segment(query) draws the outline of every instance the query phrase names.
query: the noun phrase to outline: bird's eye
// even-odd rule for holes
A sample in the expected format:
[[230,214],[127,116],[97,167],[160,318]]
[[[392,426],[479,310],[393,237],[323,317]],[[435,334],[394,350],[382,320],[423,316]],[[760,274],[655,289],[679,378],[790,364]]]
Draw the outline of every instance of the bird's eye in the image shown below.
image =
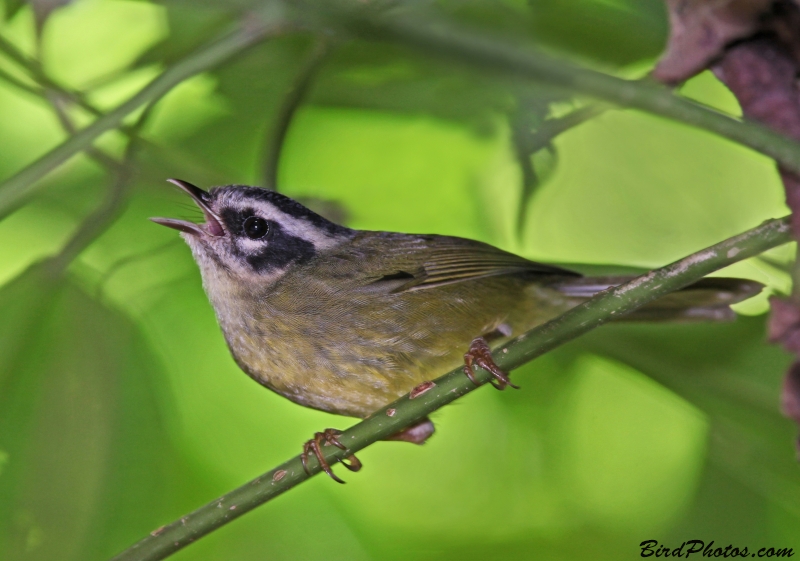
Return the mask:
[[269,230],[269,225],[265,219],[255,216],[249,216],[243,223],[243,229],[245,234],[251,239],[259,239],[265,236]]

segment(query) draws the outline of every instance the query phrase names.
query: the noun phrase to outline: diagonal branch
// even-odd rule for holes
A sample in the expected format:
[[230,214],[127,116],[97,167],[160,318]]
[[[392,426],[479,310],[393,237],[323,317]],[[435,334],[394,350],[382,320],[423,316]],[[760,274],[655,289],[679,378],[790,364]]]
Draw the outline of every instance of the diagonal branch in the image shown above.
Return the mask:
[[[115,176],[113,182],[105,199],[97,209],[87,217],[57,255],[50,259],[48,264],[50,275],[57,276],[63,274],[71,262],[97,237],[113,224],[118,217],[127,199],[131,187],[136,175],[135,165],[135,158],[140,145],[138,133],[144,127],[156,102],[151,102],[143,111],[131,129],[131,136],[128,142],[122,161],[118,162],[100,151],[94,153],[95,157],[99,157],[101,164],[108,158],[108,168]],[[71,124],[66,120],[65,125]]]
[[[102,116],[102,112],[87,100],[82,92],[71,90],[49,77],[42,67],[38,60],[30,58],[4,37],[0,35],[0,52],[19,66],[44,90],[50,90],[59,94],[95,116]],[[10,82],[19,88],[31,91],[28,86],[17,80],[12,81],[5,77]],[[37,93],[34,89],[33,93]]]
[[[71,136],[77,134],[77,128],[74,123],[69,114],[68,109],[65,105],[65,99],[52,92],[46,92],[43,96],[51,105],[59,122],[66,133]],[[112,171],[121,171],[123,164],[101,149],[90,146],[85,151],[86,155],[102,167],[104,167]],[[138,137],[132,136],[131,140]]]
[[0,68],[0,80],[2,80],[8,84],[18,89],[35,95],[40,97],[44,95],[44,90],[41,89],[33,85],[28,84],[4,70]]
[[[424,20],[419,17],[376,17],[368,14],[375,10],[368,10],[353,3],[340,1],[325,5],[324,11],[330,23],[364,39],[379,41],[391,41],[403,44],[432,56],[451,60],[488,71],[537,81],[563,89],[569,93],[586,95],[618,106],[638,109],[707,130],[774,158],[786,168],[800,173],[800,144],[757,123],[738,119],[674,94],[668,88],[646,80],[628,80],[580,66],[525,45],[515,44],[501,38],[468,30],[445,21],[434,21],[433,16]],[[293,0],[293,4],[310,9],[309,0]]]
[[[791,241],[790,220],[786,218],[768,221],[753,229],[696,253],[665,267],[651,271],[624,284],[607,290],[560,316],[520,336],[503,346],[502,353],[497,353],[497,364],[507,370],[515,368],[607,322],[620,317],[668,293],[686,286],[719,269],[787,242]],[[117,556],[113,561],[154,561],[163,559],[216,529],[310,478],[304,471],[298,456],[176,521],[152,532],[149,536]],[[343,451],[333,447],[324,455],[331,464],[399,431],[476,388],[459,368],[436,380],[432,388],[412,399],[408,394],[344,432],[338,439],[349,448]],[[482,384],[489,380],[489,374],[480,369],[476,376]],[[321,472],[315,461],[310,467],[312,475]]]
[[[434,25],[414,19],[386,19],[368,18],[353,10],[336,10],[326,5],[323,10],[333,15],[332,22],[355,34],[369,39],[390,40],[408,45],[435,56],[453,59],[462,63],[513,76],[518,76],[556,86],[569,92],[587,95],[623,107],[636,108],[710,131],[774,158],[786,168],[800,173],[800,145],[758,124],[737,119],[677,96],[664,87],[643,81],[629,81],[576,65],[540,52],[495,38],[472,33],[449,25]],[[18,207],[31,192],[35,183],[68,159],[91,145],[102,133],[121,126],[124,118],[144,104],[158,99],[183,80],[210,68],[269,36],[282,34],[290,24],[273,16],[244,26],[190,56],[166,71],[129,100],[65,141],[0,185],[0,220]],[[312,17],[307,27],[319,27],[320,22]],[[323,12],[318,4],[305,14]],[[294,4],[309,8],[302,0],[292,0]],[[303,22],[294,22],[295,29],[303,26]]]
[[0,220],[20,205],[31,192],[35,183],[74,155],[90,147],[95,140],[106,131],[119,127],[125,117],[142,106],[157,100],[183,81],[197,74],[213,67],[234,55],[268,37],[282,33],[285,29],[283,20],[266,21],[250,21],[194,53],[165,71],[132,97],[112,111],[107,113],[13,176],[0,184]]
[[[35,59],[30,59],[0,35],[0,53],[5,53],[7,57],[21,65],[36,85],[30,85],[0,68],[0,80],[20,90],[37,96],[53,105],[62,126],[71,137],[79,130],[71,122],[66,109],[76,106],[96,118],[104,117],[104,111],[92,103],[84,91],[69,89],[50,78]],[[121,133],[137,143],[143,149],[149,149],[151,157],[163,158],[175,153],[177,149],[173,146],[166,147],[140,135],[141,131],[134,126],[123,123],[116,129]],[[98,150],[94,150],[90,147],[85,150],[88,156],[104,167],[111,168],[119,168],[120,163]],[[215,174],[205,168],[201,173],[207,176]],[[147,179],[163,180],[163,175]],[[185,160],[184,155],[179,156]]]

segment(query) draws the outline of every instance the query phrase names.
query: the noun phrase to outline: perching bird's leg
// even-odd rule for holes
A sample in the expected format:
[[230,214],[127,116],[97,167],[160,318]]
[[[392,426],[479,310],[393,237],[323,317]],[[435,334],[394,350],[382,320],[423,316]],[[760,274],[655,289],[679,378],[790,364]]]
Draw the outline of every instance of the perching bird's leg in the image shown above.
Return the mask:
[[[336,476],[325,459],[322,450],[322,446],[331,444],[345,451],[347,447],[339,441],[337,437],[343,433],[336,429],[329,428],[324,431],[315,433],[314,437],[303,445],[303,451],[301,455],[301,460],[304,470],[310,474],[307,463],[309,452],[313,452],[324,472],[337,482],[342,484],[346,482]],[[348,463],[341,459],[341,463],[349,470],[355,472],[360,470],[362,466],[361,462],[353,455],[347,457]]]
[[515,389],[519,389],[519,387],[512,383],[506,373],[496,365],[493,359],[490,348],[484,336],[473,339],[469,349],[464,356],[464,372],[469,379],[476,385],[480,385],[474,375],[474,365],[484,369],[491,374],[493,378],[490,382],[497,390],[504,390],[507,385]]
[[427,418],[424,419],[386,438],[387,441],[403,441],[418,444],[423,444],[435,431],[434,423]]

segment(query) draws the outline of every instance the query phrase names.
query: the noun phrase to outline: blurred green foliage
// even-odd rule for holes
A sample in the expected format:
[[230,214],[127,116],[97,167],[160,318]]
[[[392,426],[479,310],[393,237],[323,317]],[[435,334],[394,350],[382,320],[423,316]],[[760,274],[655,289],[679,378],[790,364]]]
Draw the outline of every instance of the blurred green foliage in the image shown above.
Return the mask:
[[[0,225],[0,560],[101,559],[294,454],[313,431],[352,422],[299,407],[259,387],[238,370],[227,351],[188,251],[174,233],[147,222],[148,215],[198,217],[162,180],[177,176],[201,185],[263,182],[263,163],[278,110],[315,44],[309,34],[289,34],[254,47],[228,63],[181,83],[156,105],[144,129],[134,188],[119,219],[83,251],[63,276],[39,262],[59,250],[109,190],[113,174],[82,154],[50,174],[36,197]],[[608,326],[515,372],[521,393],[480,391],[436,414],[438,435],[422,448],[383,442],[361,453],[366,468],[342,487],[319,477],[177,554],[176,559],[622,559],[638,555],[638,543],[649,538],[676,545],[693,538],[756,548],[770,545],[800,549],[800,477],[793,455],[793,427],[777,413],[780,380],[789,358],[764,341],[765,296],[742,305],[744,316],[732,325]],[[278,185],[284,193],[332,205],[356,228],[452,234],[480,239],[539,260],[644,266],[660,265],[786,212],[777,175],[770,160],[709,134],[634,111],[612,110],[564,133],[532,159],[541,181],[527,207],[521,236],[517,236],[522,174],[509,134],[518,108],[533,100],[535,123],[587,103],[537,85],[483,74],[386,43],[337,39],[290,125],[279,168]],[[166,67],[205,43],[250,10],[253,2],[80,0],[69,3],[7,1],[0,35],[40,65],[46,75],[104,109],[116,107]],[[483,32],[524,40],[621,76],[640,76],[651,67],[666,38],[666,15],[660,0],[419,1],[408,6],[435,4],[446,17]],[[67,138],[49,101],[0,77],[0,178],[8,177]],[[687,82],[681,93],[724,111],[738,112],[734,98],[708,73]],[[784,292],[790,281],[778,266],[754,258],[721,274],[747,276]],[[34,88],[35,78],[0,51],[0,72]],[[119,158],[126,142],[118,131],[101,136],[96,146]],[[66,114],[78,127],[90,122],[89,114],[66,103]]]

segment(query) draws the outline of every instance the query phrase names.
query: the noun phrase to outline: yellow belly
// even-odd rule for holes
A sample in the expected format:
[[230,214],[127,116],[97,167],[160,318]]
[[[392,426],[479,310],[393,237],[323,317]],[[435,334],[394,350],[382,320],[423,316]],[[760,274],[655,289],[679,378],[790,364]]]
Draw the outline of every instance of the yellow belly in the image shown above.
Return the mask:
[[286,284],[265,295],[254,309],[229,311],[218,315],[229,346],[239,366],[261,384],[302,405],[338,414],[362,418],[406,393],[422,381],[433,379],[460,365],[472,339],[494,330],[503,323],[516,335],[563,312],[574,304],[555,291],[529,283],[517,276],[481,279],[423,290],[391,294],[358,293],[348,292],[346,297],[307,282],[301,287]]

